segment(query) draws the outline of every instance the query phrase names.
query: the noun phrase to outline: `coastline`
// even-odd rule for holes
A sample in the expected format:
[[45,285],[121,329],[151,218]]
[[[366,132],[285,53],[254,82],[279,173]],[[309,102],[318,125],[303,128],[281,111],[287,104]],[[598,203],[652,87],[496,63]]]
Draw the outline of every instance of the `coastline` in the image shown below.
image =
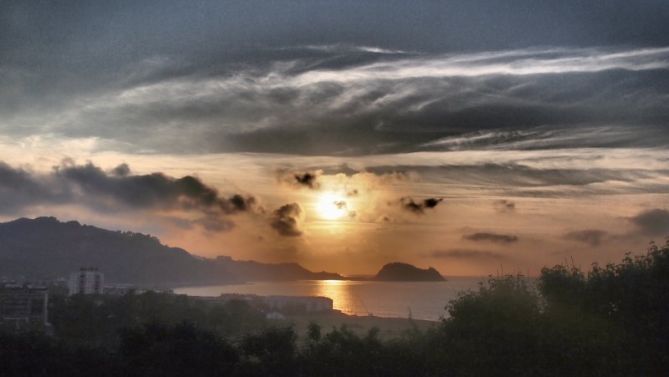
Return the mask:
[[362,336],[372,329],[376,328],[379,332],[379,336],[383,339],[397,338],[410,332],[417,331],[426,331],[438,325],[441,321],[436,321],[408,318],[386,317],[350,315],[336,310],[326,313],[315,313],[289,316],[284,320],[275,322],[280,325],[292,326],[299,335],[306,335],[309,325],[314,323],[320,326],[325,332],[335,328],[343,327],[357,334]]

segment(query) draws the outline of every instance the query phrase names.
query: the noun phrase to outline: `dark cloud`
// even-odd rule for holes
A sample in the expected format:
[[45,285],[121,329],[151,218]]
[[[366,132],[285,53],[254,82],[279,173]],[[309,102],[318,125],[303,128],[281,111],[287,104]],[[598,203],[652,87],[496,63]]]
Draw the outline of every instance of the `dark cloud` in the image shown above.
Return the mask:
[[317,180],[317,175],[309,172],[305,172],[307,173],[298,174],[294,174],[293,176],[295,180],[295,182],[299,184],[300,185],[306,186],[312,189],[315,189],[319,187]]
[[236,194],[226,198],[220,195],[216,189],[207,185],[197,177],[187,176],[176,178],[160,173],[141,175],[132,175],[128,166],[124,164],[107,172],[91,163],[78,165],[71,161],[66,160],[49,174],[41,174],[13,168],[0,162],[0,210],[4,213],[13,213],[27,207],[39,205],[57,205],[61,204],[82,205],[92,209],[106,212],[124,210],[177,210],[201,214],[201,218],[193,222],[211,231],[231,229],[233,223],[224,216],[245,212],[261,211],[255,197]]
[[643,234],[654,236],[669,236],[669,211],[665,209],[658,209],[660,208],[644,211],[629,219],[631,222],[636,225]]
[[470,234],[463,235],[463,239],[476,242],[483,242],[481,241],[503,244],[509,244],[517,242],[519,238],[515,235],[501,234],[485,232],[478,232]]
[[314,190],[318,190],[320,187],[320,183],[318,179],[322,172],[323,171],[318,170],[302,172],[294,172],[289,170],[281,169],[277,171],[277,179],[281,182],[290,186],[298,188],[306,188]]
[[226,200],[222,201],[221,204],[222,208],[228,213],[243,212],[259,210],[262,211],[262,208],[258,207],[257,199],[253,196],[243,196],[239,194],[234,194]]
[[416,201],[412,198],[408,197],[402,197],[399,202],[402,208],[415,214],[421,215],[424,214],[426,209],[432,209],[436,207],[444,199],[440,198],[428,198],[421,201]]
[[0,212],[12,214],[24,207],[38,204],[47,203],[59,204],[71,201],[71,193],[65,188],[55,184],[53,177],[43,177],[19,168],[14,168],[0,161]]
[[[669,45],[666,2],[613,0],[605,2],[560,1],[558,5],[526,0],[505,4],[492,0],[407,3],[363,2],[297,2],[286,4],[253,1],[234,3],[206,0],[191,8],[178,1],[111,2],[103,6],[79,5],[75,9],[59,2],[32,2],[5,0],[0,18],[0,75],[0,116],[3,120],[2,134],[12,137],[47,133],[63,137],[94,137],[130,151],[166,151],[171,153],[244,152],[345,155],[499,147],[514,142],[524,149],[572,146],[667,145],[669,138],[663,128],[668,119],[665,97],[669,89],[669,74],[661,63],[667,59],[666,52],[651,49]],[[623,138],[616,132],[569,140],[554,138],[550,143],[529,131],[546,126],[548,131],[569,133],[581,127],[613,125],[629,131]],[[487,130],[504,130],[507,136],[461,140],[461,136]],[[539,48],[535,46],[564,46],[560,48]]]
[[128,164],[124,163],[123,163],[112,169],[111,173],[114,175],[122,177],[128,176],[131,172],[131,171]]
[[497,252],[485,250],[459,249],[450,249],[446,250],[442,250],[434,251],[428,255],[433,258],[448,259],[474,260],[478,261],[485,260],[506,260],[510,259],[508,256]]
[[53,175],[59,181],[73,192],[79,190],[86,195],[95,198],[108,198],[119,204],[134,208],[158,208],[167,209],[174,208],[221,212],[225,214],[232,214],[251,210],[255,207],[256,199],[252,197],[246,197],[236,194],[228,198],[221,197],[216,189],[203,183],[199,178],[192,176],[186,176],[179,178],[171,177],[161,173],[155,173],[144,175],[132,175],[118,176],[114,174],[109,174],[91,163],[83,165],[76,165],[67,163],[55,168]]
[[609,235],[607,231],[595,229],[585,229],[587,230],[574,231],[568,232],[562,237],[567,240],[575,241],[585,243],[591,246],[595,247],[600,245]]
[[282,206],[275,210],[271,219],[270,224],[281,236],[297,237],[302,235],[301,224],[303,216],[303,211],[301,207],[298,203],[290,203]]
[[500,213],[510,213],[515,212],[516,206],[515,202],[509,200],[503,199],[501,200],[496,200],[493,204],[495,210]]
[[[315,101],[325,105],[317,110],[297,108],[284,116],[273,116],[274,126],[251,131],[233,132],[228,135],[229,144],[212,147],[238,151],[289,152],[309,155],[327,154],[352,155],[411,152],[421,150],[453,150],[499,148],[532,149],[553,149],[571,147],[667,146],[669,137],[658,125],[668,121],[667,108],[656,98],[669,93],[669,74],[662,71],[650,74],[626,72],[622,73],[558,73],[550,75],[513,77],[488,76],[484,77],[438,78],[429,82],[420,78],[399,79],[394,82],[376,81],[356,83],[313,83],[312,87],[337,85],[342,91],[330,92],[314,88],[314,95],[322,97]],[[581,128],[601,128],[601,132],[573,137]],[[485,137],[470,134],[479,131],[486,132],[494,131],[499,136]],[[351,92],[360,93],[358,98],[349,98]],[[622,99],[616,89],[629,94]],[[299,97],[313,94],[305,90]],[[393,102],[383,100],[393,95]],[[446,88],[451,94],[443,98]],[[635,86],[628,85],[629,80],[636,82]],[[265,98],[265,94],[255,93],[258,97]],[[403,96],[399,93],[413,93]]]
[[342,164],[332,165],[326,166],[312,167],[311,170],[318,170],[323,172],[323,174],[331,175],[338,174],[342,174],[350,177],[362,172],[361,170],[355,169],[351,167],[348,164],[344,163]]

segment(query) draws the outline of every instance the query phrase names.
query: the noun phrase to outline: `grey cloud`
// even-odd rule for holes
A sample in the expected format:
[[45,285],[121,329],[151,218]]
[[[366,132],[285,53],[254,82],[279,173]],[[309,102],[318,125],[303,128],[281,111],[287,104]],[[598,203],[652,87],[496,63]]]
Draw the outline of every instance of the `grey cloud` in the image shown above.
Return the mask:
[[574,148],[585,147],[645,147],[661,145],[666,145],[668,141],[666,134],[661,126],[648,125],[644,126],[624,126],[622,119],[611,119],[609,124],[602,125],[583,123],[571,124],[567,123],[555,126],[542,126],[517,129],[482,129],[471,132],[453,135],[424,144],[422,148],[429,150],[496,150],[500,149],[529,150]]
[[[174,0],[67,5],[56,2],[32,2],[5,0],[0,18],[0,74],[3,84],[0,88],[0,133],[14,138],[48,133],[62,137],[95,137],[117,148],[146,152],[198,153],[235,151],[351,155],[462,148],[498,147],[501,139],[491,138],[455,145],[452,140],[477,131],[499,130],[523,133],[541,126],[567,134],[580,127],[616,124],[631,131],[625,138],[596,137],[574,141],[583,146],[623,145],[666,146],[669,138],[661,129],[667,121],[668,63],[669,28],[666,22],[669,5],[661,1],[632,2],[621,0],[602,2],[561,1],[558,5],[526,0],[505,4],[493,0],[404,3],[371,2],[347,3],[296,2],[287,4],[254,1],[234,3],[206,0],[193,7]],[[521,148],[537,148],[532,135],[518,139]],[[564,46],[559,48],[537,48],[533,46]]]
[[252,196],[243,196],[239,194],[234,194],[225,201],[222,202],[222,207],[225,211],[229,213],[251,211],[262,209],[258,207],[257,199]]
[[470,234],[463,235],[463,239],[476,242],[483,242],[481,241],[503,244],[509,244],[514,243],[518,241],[518,236],[505,234],[501,234],[486,232],[478,232]]
[[428,255],[433,258],[446,259],[474,260],[478,261],[485,260],[506,260],[510,259],[508,256],[494,251],[470,249],[450,249],[446,250],[440,250],[434,251]]
[[631,218],[630,221],[637,226],[639,230],[644,234],[654,236],[669,236],[669,210],[658,208],[644,211]]
[[314,190],[318,190],[320,187],[320,183],[318,180],[319,175],[322,174],[320,170],[301,172],[296,172],[285,169],[281,169],[276,172],[278,181],[297,188],[306,188]]
[[[669,138],[657,124],[666,123],[669,111],[661,99],[669,91],[669,74],[658,72],[648,76],[638,73],[629,73],[601,79],[579,77],[541,78],[446,78],[427,82],[421,78],[405,78],[399,82],[343,83],[318,82],[299,89],[285,88],[293,94],[293,101],[277,103],[267,95],[261,86],[229,98],[213,95],[211,107],[205,118],[192,118],[189,108],[201,113],[202,103],[175,105],[174,111],[164,108],[154,109],[160,118],[153,120],[152,112],[138,113],[135,122],[163,124],[167,121],[193,124],[204,133],[213,132],[226,137],[205,142],[210,151],[247,151],[310,154],[333,154],[350,155],[404,152],[422,150],[447,150],[467,148],[514,147],[522,149],[542,148],[628,146],[667,146]],[[450,145],[443,140],[480,130],[500,130],[516,132],[517,137],[509,139],[480,139],[472,144]],[[547,135],[561,133],[568,136],[582,128],[606,126],[614,123],[630,132],[621,133],[613,129],[587,137],[558,138],[546,139]],[[228,127],[212,129],[213,124],[249,125],[243,128]],[[637,86],[626,87],[622,84],[628,80],[637,81]],[[254,98],[249,102],[238,102],[239,96]],[[590,76],[606,76],[605,73],[591,73]]]
[[[260,152],[349,155],[471,148],[558,148],[577,145],[588,147],[631,145],[648,146],[669,146],[669,138],[659,125],[669,122],[669,111],[663,98],[669,91],[669,66],[648,68],[649,56],[666,63],[669,49],[607,51],[568,49],[538,50],[526,49],[491,53],[437,55],[358,62],[327,69],[306,59],[295,59],[230,72],[208,75],[190,74],[100,91],[86,98],[86,107],[63,104],[67,117],[47,109],[40,113],[44,119],[35,123],[34,110],[29,119],[17,114],[4,131],[26,133],[48,131],[65,137],[95,137],[122,143],[131,149],[178,152]],[[582,128],[608,126],[616,123],[625,133],[613,129],[587,137],[567,137]],[[593,72],[591,61],[611,57],[624,61],[607,71]],[[506,66],[542,71],[534,74],[509,74]],[[187,124],[190,135],[185,139],[180,131]],[[496,136],[483,136],[493,129]],[[560,64],[579,66],[565,69]],[[65,119],[56,123],[51,119]]]
[[568,232],[562,237],[567,240],[575,241],[585,243],[591,246],[595,247],[600,245],[609,235],[607,231],[595,229],[585,229],[587,230],[574,231]]
[[342,174],[348,177],[352,176],[361,172],[360,170],[353,168],[346,163],[342,163],[340,164],[323,166],[313,167],[309,169],[314,170],[322,171],[322,173],[327,175],[334,174]]
[[301,185],[306,186],[312,189],[318,188],[317,175],[309,172],[305,172],[307,173],[299,174],[294,174],[293,176],[295,180],[296,183]]
[[420,215],[424,214],[426,210],[435,208],[444,199],[440,198],[428,198],[421,200],[417,201],[412,198],[408,197],[402,197],[399,202],[402,208],[406,210],[415,214]]
[[155,173],[144,175],[136,175],[116,176],[108,174],[91,163],[84,165],[77,165],[67,164],[56,167],[54,176],[72,189],[79,189],[83,192],[94,197],[109,197],[118,203],[137,208],[150,208],[154,207],[208,210],[217,211],[229,214],[251,210],[255,207],[256,199],[252,197],[244,197],[238,194],[228,198],[221,197],[216,189],[205,184],[198,178],[191,176],[186,176],[179,178],[170,177],[161,173]]
[[448,165],[426,166],[382,166],[368,167],[369,171],[380,174],[388,172],[416,172],[445,183],[452,182],[465,182],[477,184],[486,184],[505,185],[517,187],[536,187],[562,185],[582,186],[610,181],[632,182],[637,180],[662,176],[669,176],[669,171],[665,170],[641,169],[625,169],[587,168],[583,169],[569,168],[538,168],[516,163],[484,163],[479,165]]
[[219,194],[215,188],[207,185],[198,178],[191,176],[176,178],[160,173],[141,175],[132,175],[127,165],[121,165],[108,173],[91,163],[79,166],[71,161],[65,161],[59,166],[55,167],[51,173],[41,174],[13,168],[0,162],[0,210],[4,213],[14,213],[31,206],[69,204],[83,205],[89,208],[102,211],[137,210],[179,210],[200,214],[200,218],[193,222],[211,231],[219,231],[231,229],[233,223],[224,216],[242,212],[261,211],[255,197],[235,194],[227,198]]
[[[669,188],[665,180],[669,175],[669,170],[663,169],[620,168],[582,168],[566,167],[562,168],[534,167],[518,163],[483,163],[478,165],[451,165],[377,166],[367,167],[368,171],[380,174],[387,172],[415,172],[425,179],[445,184],[469,185],[494,189],[498,195],[526,197],[546,197],[604,195],[626,193],[665,193]],[[508,201],[493,204],[499,212],[513,212],[515,206]],[[617,183],[627,183],[624,185],[614,185]]]
[[128,176],[131,172],[128,164],[124,163],[123,163],[112,169],[111,173],[114,175],[122,177]]
[[31,172],[21,169],[16,169],[0,161],[0,210],[4,213],[13,213],[22,208],[36,204],[47,203],[51,203],[58,204],[68,202],[71,198],[71,193],[66,189],[53,184],[53,177],[44,177],[32,174]]
[[302,235],[301,224],[303,216],[303,211],[301,207],[298,203],[290,203],[282,206],[275,210],[271,219],[270,222],[271,227],[277,231],[280,235],[290,237],[298,237]]

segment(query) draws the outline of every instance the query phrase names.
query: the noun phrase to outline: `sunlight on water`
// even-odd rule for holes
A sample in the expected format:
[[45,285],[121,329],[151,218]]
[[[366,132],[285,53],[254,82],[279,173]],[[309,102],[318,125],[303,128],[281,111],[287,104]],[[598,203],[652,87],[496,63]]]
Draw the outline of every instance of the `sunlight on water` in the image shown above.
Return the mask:
[[483,279],[477,278],[451,278],[445,282],[390,282],[329,280],[317,281],[271,282],[257,282],[246,284],[237,284],[213,286],[187,287],[174,289],[176,293],[197,296],[216,296],[227,293],[266,295],[318,296],[331,297],[335,309],[339,310],[346,314],[406,318],[410,316],[416,319],[437,320],[446,315],[445,307],[449,301],[457,297],[459,292],[478,288],[478,283]]
[[[333,301],[334,308],[348,314],[367,315],[367,311],[363,301],[359,298],[356,299],[353,287],[352,287],[355,282],[350,281],[332,280],[325,280],[321,281],[315,281],[318,288],[317,295],[331,298]],[[365,309],[361,312],[359,309]]]

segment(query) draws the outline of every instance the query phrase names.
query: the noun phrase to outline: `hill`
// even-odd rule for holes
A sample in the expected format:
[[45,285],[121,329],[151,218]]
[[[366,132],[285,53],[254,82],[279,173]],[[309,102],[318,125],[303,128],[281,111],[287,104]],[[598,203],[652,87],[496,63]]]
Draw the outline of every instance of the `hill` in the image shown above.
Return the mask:
[[409,264],[403,263],[395,262],[393,263],[389,263],[383,266],[373,279],[379,281],[445,281],[444,277],[435,269],[431,267],[427,269],[421,269]]
[[52,217],[42,217],[34,219],[23,218],[0,224],[0,278],[53,279],[66,276],[84,266],[97,266],[104,272],[106,281],[113,283],[168,286],[214,284],[243,281],[264,280],[340,279],[341,275],[325,272],[312,272],[296,263],[269,264],[251,261],[236,261],[229,257],[219,257],[215,259],[208,259],[195,256],[183,249],[165,246],[155,237],[139,233],[112,231],[75,222],[61,222]]

